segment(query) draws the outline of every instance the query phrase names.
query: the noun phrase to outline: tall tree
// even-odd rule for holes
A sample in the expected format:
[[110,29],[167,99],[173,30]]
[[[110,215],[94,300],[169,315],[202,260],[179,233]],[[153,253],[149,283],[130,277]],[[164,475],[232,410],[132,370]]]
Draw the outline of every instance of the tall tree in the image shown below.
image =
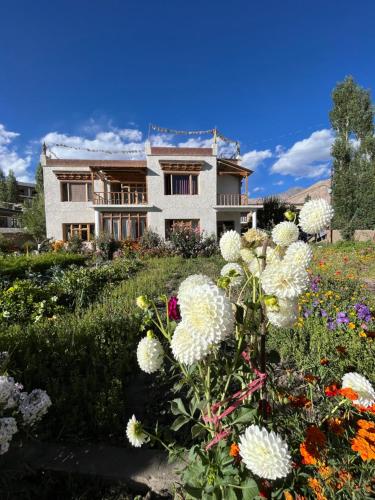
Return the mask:
[[16,203],[17,201],[17,182],[16,178],[12,169],[10,169],[7,176],[6,181],[7,201],[10,203]]
[[6,202],[8,201],[7,192],[6,179],[4,174],[1,168],[0,169],[0,202]]
[[44,200],[43,175],[43,167],[39,164],[36,169],[35,173],[36,189],[36,195],[30,200],[26,202],[24,208],[22,216],[23,225],[27,231],[31,234],[37,243],[41,243],[45,239],[46,235],[45,207]]
[[375,165],[374,116],[370,93],[358,85],[352,77],[347,77],[344,81],[338,84],[332,93],[333,107],[330,113],[331,124],[336,133],[336,137],[332,149],[333,162],[332,183],[332,199],[335,212],[333,227],[340,229],[344,238],[352,238],[355,229],[372,229],[375,224],[375,173],[374,169]]

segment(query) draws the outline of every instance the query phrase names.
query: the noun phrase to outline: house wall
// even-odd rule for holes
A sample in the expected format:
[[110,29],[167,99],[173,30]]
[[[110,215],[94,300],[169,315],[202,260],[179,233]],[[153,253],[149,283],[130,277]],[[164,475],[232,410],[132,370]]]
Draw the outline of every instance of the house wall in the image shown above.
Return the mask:
[[[43,166],[46,221],[46,227],[47,237],[59,240],[63,240],[63,224],[68,223],[95,223],[95,217],[92,202],[61,202],[61,189],[60,185],[61,181],[56,176],[54,171],[67,171],[66,167]],[[101,189],[100,181],[95,181],[95,190],[100,191]],[[77,171],[85,171],[90,172],[89,167],[78,167]]]
[[[199,174],[198,185],[198,195],[164,195],[164,173],[161,169],[159,162],[163,157],[152,155],[147,156],[148,167],[147,178],[148,199],[149,203],[152,207],[148,212],[148,226],[163,236],[165,236],[165,220],[170,219],[199,219],[201,229],[210,234],[216,234],[216,213],[213,208],[216,204],[216,156],[194,156],[194,160],[205,162]],[[168,156],[168,160],[182,160],[186,161],[186,156]]]

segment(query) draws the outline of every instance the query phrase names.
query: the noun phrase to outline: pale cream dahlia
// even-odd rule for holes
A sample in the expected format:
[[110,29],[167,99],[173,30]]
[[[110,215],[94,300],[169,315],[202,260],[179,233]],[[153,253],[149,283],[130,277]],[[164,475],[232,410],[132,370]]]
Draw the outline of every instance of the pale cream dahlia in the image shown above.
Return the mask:
[[139,366],[141,370],[149,374],[151,374],[159,370],[163,363],[163,348],[160,342],[157,338],[151,338],[147,336],[140,341],[137,348],[137,359]]
[[265,428],[261,428],[256,425],[250,425],[240,437],[239,442],[239,452],[246,467],[253,473],[262,478],[272,480],[285,477],[291,472],[292,465],[291,458],[287,443],[277,434],[272,431],[268,432]]
[[224,291],[213,284],[207,284],[198,286],[184,294],[184,299],[180,304],[180,309],[183,322],[190,331],[196,341],[205,347],[212,344],[218,344],[228,335],[233,331],[234,323],[234,316],[231,303]]
[[256,228],[249,228],[243,235],[243,239],[245,243],[245,245],[248,244],[251,246],[258,246],[265,242],[268,238],[268,237],[267,233],[263,231]]
[[225,265],[224,265],[222,269],[221,270],[221,276],[226,276],[230,278],[230,285],[235,286],[240,286],[244,279],[244,272],[241,266],[237,263],[229,263]]
[[275,226],[272,231],[272,238],[275,243],[283,247],[287,247],[292,243],[298,240],[299,234],[299,230],[297,225],[292,222],[284,221]]
[[213,282],[209,277],[202,274],[195,274],[189,276],[184,280],[180,284],[177,295],[178,297],[179,305],[184,299],[185,293],[186,293],[198,286],[205,284],[212,284]]
[[291,244],[287,249],[285,254],[284,261],[295,265],[299,267],[307,268],[312,260],[312,250],[308,244],[301,241],[298,241]]
[[258,278],[259,278],[262,272],[262,259],[257,257],[254,257],[252,261],[249,262],[248,267],[248,268],[252,275]]
[[266,306],[266,311],[269,322],[273,325],[277,327],[284,328],[288,328],[294,325],[298,318],[298,304],[297,300],[278,299],[278,311],[272,310],[274,308]]
[[254,259],[255,255],[254,256],[254,251],[248,248],[242,248],[240,251],[240,255],[242,259],[245,263],[249,263],[250,262]]
[[211,347],[208,343],[204,343],[197,341],[195,336],[191,332],[182,320],[177,326],[174,332],[171,342],[171,347],[174,358],[179,362],[190,365],[205,358],[209,352]]
[[135,447],[140,447],[146,442],[147,436],[143,431],[141,423],[136,418],[134,414],[131,419],[128,420],[126,431],[127,437],[131,445]]
[[280,299],[295,299],[308,287],[308,276],[307,272],[304,268],[293,265],[283,261],[278,264],[271,264],[266,267],[261,276],[261,281],[263,289],[267,295],[274,295]]
[[375,404],[375,391],[370,382],[363,376],[355,372],[351,372],[345,374],[342,379],[342,388],[349,388],[358,394],[358,399],[352,402],[353,403],[367,408]]
[[305,203],[302,208],[299,215],[299,225],[304,232],[310,234],[315,234],[319,233],[329,225],[332,218],[334,212],[330,204],[326,200],[322,199],[318,199],[314,200],[311,200]]
[[222,256],[227,262],[236,261],[240,258],[241,242],[241,238],[240,234],[233,230],[231,230],[224,233],[221,238],[219,244]]

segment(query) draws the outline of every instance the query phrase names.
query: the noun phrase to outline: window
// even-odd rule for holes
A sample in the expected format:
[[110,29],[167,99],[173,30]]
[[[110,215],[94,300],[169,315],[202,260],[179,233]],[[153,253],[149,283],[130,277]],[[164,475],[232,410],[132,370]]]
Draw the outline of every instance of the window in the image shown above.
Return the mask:
[[111,235],[116,240],[127,240],[125,239],[135,240],[139,239],[144,233],[147,224],[146,213],[129,212],[131,213],[123,212],[118,213],[103,213],[102,218],[102,224],[103,232]]
[[90,241],[94,237],[95,233],[95,225],[88,223],[78,223],[74,224],[63,224],[63,237],[65,241],[69,240],[73,236],[77,236],[84,241]]
[[165,232],[166,238],[170,238],[169,237],[173,229],[174,224],[183,224],[183,225],[191,227],[193,229],[199,229],[200,221],[199,219],[166,219],[165,222]]
[[62,182],[61,185],[61,201],[80,202],[92,201],[92,184],[87,182],[86,183],[74,182]]
[[198,174],[175,174],[167,173],[164,178],[165,184],[165,195],[198,195]]

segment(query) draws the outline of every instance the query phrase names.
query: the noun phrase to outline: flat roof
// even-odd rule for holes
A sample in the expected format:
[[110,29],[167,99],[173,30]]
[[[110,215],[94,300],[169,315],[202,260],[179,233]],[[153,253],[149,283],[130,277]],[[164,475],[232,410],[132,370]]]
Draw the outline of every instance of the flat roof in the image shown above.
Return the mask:
[[84,166],[89,167],[120,167],[125,168],[133,167],[138,168],[147,167],[147,163],[146,160],[101,160],[79,159],[55,159],[47,158],[46,163],[47,166],[57,167],[59,166],[80,167]]
[[193,148],[189,147],[185,148],[175,147],[151,147],[151,155],[164,156],[213,156],[212,148]]

